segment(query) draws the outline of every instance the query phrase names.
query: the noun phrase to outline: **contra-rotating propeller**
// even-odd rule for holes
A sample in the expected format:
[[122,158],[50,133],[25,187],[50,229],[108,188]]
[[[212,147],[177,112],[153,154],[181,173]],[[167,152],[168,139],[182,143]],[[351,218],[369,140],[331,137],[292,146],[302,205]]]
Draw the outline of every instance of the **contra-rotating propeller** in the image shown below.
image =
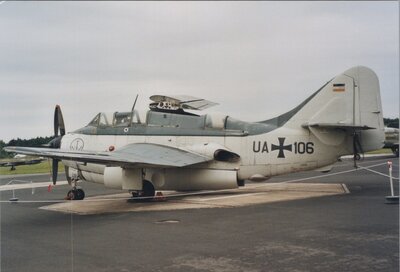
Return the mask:
[[[56,104],[54,115],[54,134],[55,138],[49,142],[48,146],[51,148],[55,148],[59,149],[61,146],[61,140],[62,138],[65,134],[65,127],[63,117],[60,106]],[[59,160],[57,159],[53,159],[52,162],[52,180],[54,185],[56,184],[58,172],[58,164]]]

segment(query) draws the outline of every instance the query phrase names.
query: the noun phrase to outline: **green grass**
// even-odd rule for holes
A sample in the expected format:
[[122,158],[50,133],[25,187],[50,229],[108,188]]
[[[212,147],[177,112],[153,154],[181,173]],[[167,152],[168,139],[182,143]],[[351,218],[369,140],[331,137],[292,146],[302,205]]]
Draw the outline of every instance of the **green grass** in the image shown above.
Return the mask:
[[[9,171],[11,167],[0,167],[0,175],[14,175],[23,174],[44,173],[49,173],[50,175],[51,164],[51,160],[50,162],[46,160],[38,164],[30,165],[24,165],[16,166],[16,170],[13,171]],[[59,163],[58,172],[60,173],[64,172],[64,167],[62,163]],[[3,161],[11,161],[9,160],[0,160]]]
[[380,149],[372,151],[366,152],[366,154],[393,154],[392,150],[389,148],[382,148],[384,149]]

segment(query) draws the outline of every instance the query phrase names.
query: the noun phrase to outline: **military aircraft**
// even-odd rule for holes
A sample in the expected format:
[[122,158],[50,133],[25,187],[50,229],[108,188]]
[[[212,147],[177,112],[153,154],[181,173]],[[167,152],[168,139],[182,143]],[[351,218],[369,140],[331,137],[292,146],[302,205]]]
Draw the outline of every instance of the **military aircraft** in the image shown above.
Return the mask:
[[196,115],[185,110],[202,110],[217,104],[206,100],[187,96],[167,96],[157,95],[150,97],[153,101],[148,112],[140,112],[134,109],[126,112],[99,113],[84,127],[66,134],[62,115],[59,105],[55,109],[54,124],[55,138],[49,144],[47,148],[11,147],[4,148],[10,152],[53,158],[53,182],[56,183],[58,161],[62,161],[66,169],[67,178],[73,188],[68,193],[69,199],[83,199],[84,191],[75,187],[78,180],[100,183],[107,187],[131,191],[133,197],[154,197],[156,190],[186,191],[230,189],[245,185],[245,180],[256,181],[264,181],[272,176],[307,170],[329,171],[342,155],[353,154],[355,158],[362,152],[382,148],[384,140],[384,129],[378,77],[372,70],[366,67],[358,66],[346,71],[330,80],[303,102],[292,110],[274,118],[253,122],[240,121],[229,116],[212,114]]
[[0,162],[0,167],[11,167],[10,170],[11,171],[12,171],[16,170],[15,166],[25,165],[29,165],[38,164],[44,160],[45,159],[39,158],[38,159],[34,159],[28,160],[25,159],[21,160],[16,160],[4,162]]

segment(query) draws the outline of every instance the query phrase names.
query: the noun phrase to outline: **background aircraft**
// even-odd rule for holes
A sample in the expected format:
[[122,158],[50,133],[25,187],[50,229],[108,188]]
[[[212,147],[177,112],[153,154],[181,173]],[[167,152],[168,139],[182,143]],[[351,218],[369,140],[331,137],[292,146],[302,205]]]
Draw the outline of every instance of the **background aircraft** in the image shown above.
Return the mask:
[[133,196],[153,197],[156,190],[173,190],[184,191],[230,189],[245,185],[245,180],[263,181],[275,175],[315,169],[321,171],[329,171],[341,155],[353,154],[355,158],[362,152],[382,148],[384,140],[384,130],[378,78],[372,70],[366,67],[358,66],[348,70],[330,80],[302,103],[292,110],[277,117],[256,122],[246,122],[224,115],[209,114],[201,115],[190,113],[184,110],[202,110],[216,104],[203,99],[185,96],[152,96],[152,103],[148,112],[140,112],[134,109],[126,112],[99,113],[84,127],[66,134],[64,123],[60,107],[56,106],[54,118],[54,126],[55,138],[49,143],[47,148],[5,147],[5,151],[53,158],[53,182],[56,183],[58,163],[61,159],[66,168],[67,178],[73,189],[67,193],[70,199],[84,199],[84,191],[76,187],[76,180],[84,180],[103,184],[107,187],[129,190]]
[[16,170],[16,168],[14,167],[21,165],[27,165],[38,164],[44,160],[45,159],[39,158],[38,159],[34,159],[26,160],[28,159],[20,160],[16,160],[4,162],[0,162],[0,167],[11,167],[10,170],[11,171]]

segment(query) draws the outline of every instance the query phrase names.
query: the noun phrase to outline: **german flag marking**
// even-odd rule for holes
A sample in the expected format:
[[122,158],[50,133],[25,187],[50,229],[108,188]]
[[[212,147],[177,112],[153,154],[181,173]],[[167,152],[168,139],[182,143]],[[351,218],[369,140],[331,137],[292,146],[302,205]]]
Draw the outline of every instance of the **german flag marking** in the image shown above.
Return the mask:
[[344,92],[345,90],[345,84],[341,83],[337,84],[333,84],[333,91],[336,92]]

